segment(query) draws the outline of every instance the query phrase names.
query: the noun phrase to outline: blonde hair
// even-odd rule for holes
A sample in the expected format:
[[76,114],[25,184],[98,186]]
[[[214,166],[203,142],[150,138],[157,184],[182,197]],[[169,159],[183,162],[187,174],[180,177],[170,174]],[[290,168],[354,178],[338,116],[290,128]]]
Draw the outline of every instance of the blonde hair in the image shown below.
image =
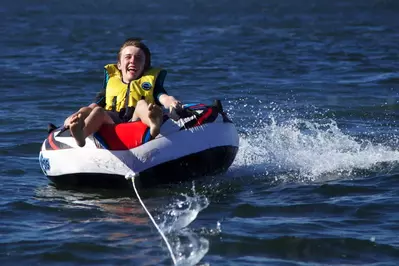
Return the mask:
[[126,39],[120,48],[117,57],[117,62],[119,63],[120,61],[121,53],[124,48],[129,46],[133,46],[139,48],[144,52],[145,56],[145,60],[144,71],[148,70],[151,66],[151,54],[149,49],[142,41],[142,39],[138,38],[129,38],[127,39]]

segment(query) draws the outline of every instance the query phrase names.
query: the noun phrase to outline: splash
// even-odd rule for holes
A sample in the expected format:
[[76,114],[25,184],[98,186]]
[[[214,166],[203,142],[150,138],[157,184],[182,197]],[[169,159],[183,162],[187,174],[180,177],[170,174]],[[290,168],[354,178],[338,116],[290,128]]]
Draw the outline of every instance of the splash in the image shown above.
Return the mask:
[[208,199],[204,196],[200,195],[196,195],[191,197],[182,193],[181,198],[177,199],[171,204],[165,209],[167,209],[164,213],[164,221],[160,225],[161,229],[165,232],[170,233],[174,231],[178,231],[186,227],[193,222],[196,218],[199,212],[208,207],[209,203]]
[[[258,119],[240,133],[240,149],[234,164],[234,168],[245,168],[250,169],[255,173],[263,172],[267,175],[271,172],[295,173],[297,179],[315,181],[328,175],[332,175],[336,177],[352,175],[355,171],[371,169],[380,163],[399,163],[399,151],[386,143],[377,144],[365,138],[351,136],[340,129],[334,119],[297,118],[292,112],[272,109],[268,117],[261,120],[262,112],[254,113]],[[312,113],[315,117],[321,115]]]
[[173,248],[174,253],[176,257],[176,265],[196,265],[205,255],[209,249],[209,242],[206,238],[202,237],[189,228],[188,227],[197,217],[201,211],[208,207],[210,201],[205,196],[196,194],[194,184],[192,190],[194,195],[192,196],[182,194],[166,207],[161,210],[161,214],[155,218],[160,221],[159,226],[163,232],[167,234]]
[[201,261],[201,260],[209,250],[209,241],[206,239],[196,234],[191,230],[185,228],[184,230],[180,231],[178,240],[175,243],[174,247],[177,253],[177,261],[176,265],[195,265]]

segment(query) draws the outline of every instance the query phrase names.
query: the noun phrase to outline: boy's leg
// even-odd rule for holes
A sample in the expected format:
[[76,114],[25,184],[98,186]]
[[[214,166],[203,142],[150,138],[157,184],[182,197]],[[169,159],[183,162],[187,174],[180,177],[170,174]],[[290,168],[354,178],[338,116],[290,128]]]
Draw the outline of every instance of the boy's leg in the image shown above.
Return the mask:
[[85,144],[85,138],[90,135],[98,131],[104,123],[109,124],[115,124],[112,120],[107,114],[103,108],[99,107],[95,107],[85,119],[83,114],[79,113],[75,116],[71,118],[70,129],[72,135],[75,139],[79,147],[83,147]]
[[133,115],[132,120],[133,121],[137,120],[138,118],[145,124],[150,127],[150,133],[153,138],[154,138],[158,135],[160,131],[160,127],[162,123],[163,115],[162,109],[158,106],[155,104],[148,104],[144,100],[140,100],[137,104]]

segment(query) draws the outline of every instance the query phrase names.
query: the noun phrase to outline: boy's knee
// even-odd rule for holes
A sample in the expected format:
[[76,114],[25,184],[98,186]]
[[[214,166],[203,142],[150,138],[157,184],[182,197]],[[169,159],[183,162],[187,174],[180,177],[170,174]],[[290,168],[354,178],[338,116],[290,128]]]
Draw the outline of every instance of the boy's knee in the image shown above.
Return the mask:
[[146,101],[144,100],[139,100],[137,103],[136,108],[145,107],[148,105]]
[[96,106],[98,107],[93,108],[92,111],[93,112],[96,114],[104,114],[105,112],[103,108]]
[[92,109],[88,107],[83,107],[81,108],[80,108],[78,112],[81,113],[90,113]]
[[95,103],[93,103],[88,106],[88,107],[92,109],[95,109],[93,108],[97,107],[99,106]]

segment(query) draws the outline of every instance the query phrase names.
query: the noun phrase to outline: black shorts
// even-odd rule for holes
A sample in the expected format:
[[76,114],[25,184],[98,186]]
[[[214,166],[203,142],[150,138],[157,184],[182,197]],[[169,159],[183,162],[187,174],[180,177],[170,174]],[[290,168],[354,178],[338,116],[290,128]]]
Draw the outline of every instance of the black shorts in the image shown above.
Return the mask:
[[123,123],[124,121],[119,117],[119,113],[114,111],[106,111],[107,113],[111,118],[115,124]]
[[131,118],[129,121],[125,121],[121,118],[120,117],[118,112],[112,111],[106,111],[107,113],[111,118],[115,124],[123,123],[126,122],[130,122],[140,121],[140,119],[138,118],[134,121]]

